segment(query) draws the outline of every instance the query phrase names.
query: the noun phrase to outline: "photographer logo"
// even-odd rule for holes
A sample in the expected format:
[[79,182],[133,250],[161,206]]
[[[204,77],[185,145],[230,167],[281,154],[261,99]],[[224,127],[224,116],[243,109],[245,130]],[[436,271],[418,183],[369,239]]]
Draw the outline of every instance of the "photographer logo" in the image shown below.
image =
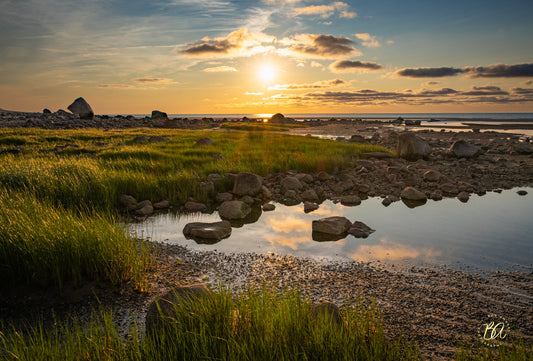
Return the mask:
[[478,330],[478,335],[484,345],[491,347],[496,347],[500,345],[503,340],[507,337],[510,330],[509,325],[505,318],[494,314],[490,314],[485,321],[481,325]]

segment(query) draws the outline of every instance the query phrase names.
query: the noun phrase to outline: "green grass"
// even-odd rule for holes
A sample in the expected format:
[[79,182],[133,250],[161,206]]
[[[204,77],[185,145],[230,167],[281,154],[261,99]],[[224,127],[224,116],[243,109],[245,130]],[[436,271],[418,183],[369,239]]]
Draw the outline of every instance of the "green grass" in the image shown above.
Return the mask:
[[310,310],[310,302],[303,300],[298,291],[286,291],[280,294],[265,290],[259,293],[248,291],[234,297],[226,290],[222,290],[213,297],[175,307],[174,323],[162,330],[141,338],[136,326],[131,327],[130,338],[122,339],[109,313],[100,313],[89,325],[72,327],[62,326],[49,333],[38,326],[22,333],[7,329],[0,337],[6,360],[78,360],[82,359],[127,360],[414,360],[418,359],[417,347],[401,339],[387,340],[384,335],[378,308],[373,304],[366,304],[359,300],[353,305],[346,305],[341,311],[343,318],[342,324],[336,324],[326,317],[312,318]]
[[30,193],[21,193],[0,188],[0,270],[3,277],[2,286],[7,287],[16,284],[33,284],[41,286],[53,286],[59,289],[67,283],[77,286],[88,280],[103,280],[118,284],[126,280],[133,280],[139,289],[144,289],[144,274],[150,264],[150,250],[146,245],[130,237],[125,229],[120,227],[114,219],[96,214],[82,213],[55,206],[48,202],[39,200]]
[[458,347],[456,358],[457,361],[526,361],[533,360],[533,344],[531,343],[531,339],[527,341],[523,338],[513,335],[506,343],[494,348],[488,347],[482,344],[475,346],[475,347],[471,345]]

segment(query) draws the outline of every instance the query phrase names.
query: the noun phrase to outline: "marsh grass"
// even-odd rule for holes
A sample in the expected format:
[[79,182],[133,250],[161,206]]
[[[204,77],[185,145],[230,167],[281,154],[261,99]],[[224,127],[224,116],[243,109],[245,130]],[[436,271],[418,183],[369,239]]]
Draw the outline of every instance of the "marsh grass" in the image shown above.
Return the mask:
[[6,360],[36,360],[55,359],[68,360],[91,359],[124,360],[414,360],[418,359],[417,345],[401,340],[387,340],[384,336],[378,309],[374,304],[366,304],[361,300],[342,308],[343,323],[337,324],[327,317],[312,317],[310,301],[302,299],[300,292],[295,290],[278,293],[266,289],[261,292],[243,292],[235,297],[227,290],[222,290],[213,297],[192,302],[182,302],[174,309],[174,321],[169,327],[141,338],[137,328],[133,324],[128,339],[121,338],[110,313],[100,312],[87,327],[60,327],[49,333],[38,327],[25,332],[16,332],[8,330],[0,336]]
[[533,360],[533,345],[531,342],[531,338],[526,339],[515,334],[512,334],[509,341],[495,348],[491,348],[481,344],[473,346],[471,345],[462,345],[458,348],[456,358],[457,361],[526,361]]
[[1,189],[0,200],[0,269],[3,277],[2,286],[7,287],[16,284],[33,284],[41,286],[54,286],[61,289],[65,282],[77,286],[87,280],[105,280],[117,284],[129,279],[133,280],[139,289],[145,288],[143,274],[150,265],[150,251],[147,245],[130,237],[125,229],[121,228],[112,218],[88,212],[82,213],[56,206],[49,202],[37,199],[34,195],[28,192],[24,193]]
[[299,128],[304,128],[308,127],[304,124],[275,124],[266,122],[262,123],[258,122],[254,123],[244,122],[234,122],[230,123],[222,123],[219,127],[226,129],[238,130],[253,131],[288,131],[292,129]]

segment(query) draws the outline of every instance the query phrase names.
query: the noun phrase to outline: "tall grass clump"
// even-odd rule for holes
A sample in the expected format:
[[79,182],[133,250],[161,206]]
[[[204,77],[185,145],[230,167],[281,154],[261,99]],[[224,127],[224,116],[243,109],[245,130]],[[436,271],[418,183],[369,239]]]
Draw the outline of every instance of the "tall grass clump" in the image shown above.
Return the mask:
[[126,230],[120,227],[116,221],[108,216],[102,216],[92,212],[82,213],[56,206],[47,201],[40,200],[30,193],[1,189],[0,200],[0,268],[4,286],[22,283],[43,286],[54,286],[60,288],[67,282],[77,286],[85,280],[104,280],[117,284],[125,280],[132,279],[137,283],[138,287],[142,287],[143,275],[149,264],[149,249],[128,235]]
[[510,335],[508,342],[503,343],[497,347],[492,348],[482,344],[474,346],[470,345],[463,345],[457,350],[456,361],[526,361],[533,360],[533,344],[530,336],[529,339],[520,337],[515,334]]
[[0,336],[6,360],[36,360],[55,359],[68,360],[91,359],[126,360],[418,360],[418,351],[416,345],[400,340],[389,341],[384,337],[379,312],[373,304],[365,304],[359,300],[355,306],[345,306],[341,312],[343,320],[339,325],[327,317],[313,317],[310,302],[302,299],[298,291],[286,291],[280,294],[266,290],[258,293],[249,291],[233,296],[227,291],[222,291],[212,297],[181,303],[174,308],[173,321],[168,327],[141,338],[134,325],[128,339],[121,339],[110,314],[103,313],[86,327],[56,328],[54,332],[48,334],[38,327],[22,333],[9,330]]

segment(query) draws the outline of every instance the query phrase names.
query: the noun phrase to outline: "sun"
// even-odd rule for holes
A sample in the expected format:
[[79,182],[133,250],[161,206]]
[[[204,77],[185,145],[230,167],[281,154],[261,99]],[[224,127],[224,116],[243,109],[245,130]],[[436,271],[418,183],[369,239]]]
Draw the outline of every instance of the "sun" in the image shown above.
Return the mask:
[[258,77],[265,83],[271,83],[275,80],[276,74],[276,69],[270,64],[264,64],[259,67],[258,72]]

